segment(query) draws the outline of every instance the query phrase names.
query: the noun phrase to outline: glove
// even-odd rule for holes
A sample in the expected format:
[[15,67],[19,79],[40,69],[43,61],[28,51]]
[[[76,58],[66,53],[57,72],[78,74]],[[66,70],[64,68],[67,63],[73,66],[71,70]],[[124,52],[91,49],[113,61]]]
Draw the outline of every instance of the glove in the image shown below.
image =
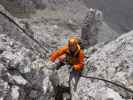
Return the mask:
[[56,60],[52,57],[50,57],[50,61],[53,62]]
[[53,61],[48,61],[47,64],[47,68],[51,70],[55,70],[55,63],[51,62]]
[[49,60],[47,63],[47,65],[52,65],[53,63],[53,62]]

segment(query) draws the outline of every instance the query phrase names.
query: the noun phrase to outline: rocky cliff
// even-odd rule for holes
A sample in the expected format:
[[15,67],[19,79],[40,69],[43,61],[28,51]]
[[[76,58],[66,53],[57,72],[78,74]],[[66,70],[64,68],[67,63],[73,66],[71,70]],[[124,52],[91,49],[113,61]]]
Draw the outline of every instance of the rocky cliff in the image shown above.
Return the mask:
[[[132,57],[133,49],[132,44],[133,30],[125,35],[120,36],[120,37],[113,41],[101,47],[98,47],[96,52],[90,56],[89,60],[88,58],[88,63],[86,66],[86,68],[90,69],[92,67],[96,67],[97,70],[95,71],[88,70],[88,73],[85,75],[96,77],[103,78],[119,84],[132,90],[133,90],[132,85],[133,80],[132,77],[133,73],[132,66],[133,62]],[[83,77],[81,77],[79,81],[78,88],[76,92],[73,92],[73,99],[71,100],[88,100],[88,98],[90,98],[89,100],[127,100],[132,98],[133,94],[126,91],[120,88],[107,83],[102,81],[90,79],[89,78],[87,79]]]
[[[84,16],[79,17],[79,23],[76,19],[78,15],[72,16],[70,19],[68,15],[66,19],[63,13],[59,12],[54,12],[50,10],[42,11],[38,11],[29,18],[18,18],[14,17],[10,14],[1,6],[0,11],[4,12],[10,17],[21,27],[27,31],[22,31],[18,26],[8,19],[4,15],[0,14],[0,69],[0,99],[3,100],[70,100],[70,96],[72,100],[132,100],[133,94],[119,87],[104,81],[81,77],[78,83],[76,92],[72,90],[74,86],[73,81],[71,84],[71,88],[69,88],[68,80],[69,78],[69,70],[67,64],[58,70],[51,70],[52,65],[48,61],[48,56],[50,52],[63,45],[67,42],[67,38],[72,35],[80,37],[83,33],[81,31],[81,24],[88,11],[88,9],[84,12]],[[97,35],[94,36],[97,40],[95,44],[92,45],[92,47],[84,49],[85,54],[87,58],[85,58],[85,67],[83,73],[87,76],[92,76],[102,78],[116,83],[122,86],[133,90],[133,70],[132,65],[133,61],[132,57],[133,53],[133,40],[132,42],[133,35],[132,31],[126,34],[119,37],[118,38],[119,34],[110,28],[103,18],[104,14],[100,19],[100,25],[97,20],[93,28],[98,30]],[[90,34],[87,30],[84,36]],[[74,2],[72,7],[78,6]],[[79,8],[82,8],[79,2]],[[60,3],[66,3],[61,1],[60,1]],[[47,50],[43,49],[42,47],[46,48]],[[90,50],[93,49],[93,52]],[[75,14],[71,12],[73,15]],[[85,18],[85,22],[87,21]],[[97,16],[94,17],[97,18]]]
[[[115,1],[109,0],[108,1],[102,0],[1,0],[0,3],[4,5],[8,11],[10,11],[15,17],[15,15],[20,17],[24,16],[28,16],[30,14],[28,13],[33,13],[37,10],[34,9],[45,9],[49,8],[53,10],[59,9],[64,10],[67,12],[67,17],[69,14],[69,18],[71,14],[74,16],[78,16],[80,17],[86,10],[84,9],[89,8],[93,8],[101,10],[104,14],[107,22],[113,29],[120,33],[127,32],[131,30],[133,25],[132,17],[133,13],[132,12],[133,8],[132,5],[133,1],[131,0],[119,0]],[[72,13],[69,12],[72,11]]]

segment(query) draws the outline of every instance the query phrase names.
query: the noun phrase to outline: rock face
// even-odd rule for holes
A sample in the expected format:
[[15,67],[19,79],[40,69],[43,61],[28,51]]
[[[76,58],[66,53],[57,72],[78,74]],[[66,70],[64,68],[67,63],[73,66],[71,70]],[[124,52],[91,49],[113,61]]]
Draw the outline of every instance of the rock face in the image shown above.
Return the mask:
[[5,8],[14,15],[18,16],[21,17],[19,16],[23,16],[26,15],[24,16],[30,15],[28,13],[34,12],[35,8],[35,4],[31,1],[33,0],[12,0],[14,1],[6,0],[1,0],[0,3],[0,4],[4,5]]
[[[61,94],[60,92],[64,91],[65,88],[61,86],[67,81],[63,81],[57,77],[59,73],[51,71],[52,70],[47,69],[47,66],[51,66],[47,64],[47,62],[46,58],[42,59],[41,60],[39,52],[41,53],[42,51],[38,52],[39,48],[37,45],[34,45],[35,41],[34,41],[28,36],[19,30],[13,23],[8,20],[5,16],[1,15],[0,17],[1,21],[0,30],[0,62],[1,66],[0,69],[0,75],[2,75],[0,79],[1,91],[1,99],[10,100],[34,100],[32,99],[41,100],[58,100],[63,97],[62,96],[62,92]],[[36,34],[32,34],[34,39],[38,39],[40,44],[43,45],[48,48],[46,44],[41,44],[44,43],[40,40],[44,38],[45,38],[45,42],[49,39],[50,39],[49,35],[45,34],[41,34],[39,30],[37,33]],[[56,25],[51,27],[47,25],[43,30],[47,27],[52,30],[57,29],[58,31],[58,27]],[[19,21],[13,17],[1,7],[1,10],[16,21]],[[32,30],[30,30],[26,25],[26,30],[30,32],[35,29],[34,23],[32,27],[31,25]],[[68,94],[65,93],[63,96],[65,98],[69,98]],[[19,23],[18,24],[22,27],[24,26]],[[62,86],[65,86],[68,88],[68,84]],[[67,89],[66,88],[65,92],[69,90]],[[46,62],[45,63],[44,59],[46,60]],[[43,28],[42,26],[41,29]]]
[[[91,76],[103,78],[117,83],[130,89],[133,90],[132,85],[133,77],[132,79],[133,72],[132,68],[133,61],[132,57],[133,53],[133,46],[132,48],[133,40],[132,42],[133,34],[133,30],[125,35],[120,36],[120,37],[113,41],[102,47],[97,49],[97,51],[93,54],[92,54],[88,60],[89,61],[87,66],[85,67],[88,68],[91,66],[96,67],[97,69],[97,71],[93,72],[88,71],[88,76]],[[90,98],[96,100],[117,100],[127,100],[132,98],[133,96],[133,94],[126,91],[111,84],[108,84],[102,81],[90,79],[88,79],[81,77],[79,82],[77,91],[74,93],[73,98],[72,100],[87,100],[87,98]]]
[[[70,15],[68,14],[70,11],[74,12],[73,16],[78,15],[83,15],[83,13],[87,7],[90,8],[100,9],[104,14],[107,22],[113,29],[120,33],[126,32],[131,30],[133,25],[132,16],[133,16],[132,12],[133,8],[132,5],[133,1],[131,0],[126,0],[128,1],[122,0],[113,1],[111,0],[106,1],[104,0],[82,0],[84,1],[78,0],[12,0],[14,1],[8,0],[1,0],[0,3],[5,6],[7,10],[11,12],[14,15],[16,15],[20,17],[23,15],[27,14],[34,11],[34,9],[38,8],[41,9],[49,8],[54,10],[59,9],[66,9],[67,13],[67,17],[68,16]],[[68,10],[69,9],[71,10]],[[76,13],[77,12],[79,13]]]
[[0,56],[0,76],[1,74],[0,82],[1,88],[0,86],[1,94],[1,99],[8,100],[31,100],[35,99],[37,100],[41,100],[45,98],[47,100],[54,100],[54,89],[52,84],[49,78],[50,72],[46,67],[46,64],[44,64],[44,60],[38,58],[36,54],[35,56],[34,53],[28,49],[24,48],[23,45],[18,42],[11,39],[7,36],[3,34],[1,34],[0,37],[0,47],[1,51]]
[[[55,96],[54,88],[49,76],[50,76],[51,71],[46,68],[46,65],[44,60],[40,58],[39,52],[38,52],[37,48],[39,49],[38,47],[34,47],[34,41],[22,32],[11,22],[5,17],[2,15],[0,15],[1,22],[0,23],[0,77],[1,75],[0,80],[0,96],[1,100],[31,100],[35,99],[37,100],[41,100],[45,98],[45,100],[54,100]],[[16,21],[18,21],[13,17],[1,7],[1,9],[0,9]],[[32,49],[34,48],[36,48],[36,49]]]
[[[87,79],[81,77],[78,83],[77,89],[74,93],[73,89],[71,92],[70,91],[68,82],[69,78],[69,74],[68,65],[64,66],[58,71],[54,70],[50,70],[49,67],[53,67],[47,62],[46,56],[42,59],[43,58],[39,55],[46,54],[45,50],[40,50],[40,47],[28,36],[22,32],[12,23],[2,15],[0,15],[0,68],[0,99],[3,100],[64,100],[69,100],[70,98],[69,92],[71,93],[72,100],[127,100],[133,97],[132,94],[126,91],[111,84],[108,84],[102,81],[97,80]],[[132,68],[133,42],[132,40],[133,36],[133,30],[127,34],[120,37],[105,45],[104,43],[95,45],[93,53],[90,53],[90,49],[86,48],[85,51],[86,56],[90,58],[86,59],[85,58],[86,70],[96,67],[96,71],[90,70],[85,74],[89,76],[94,76],[106,79],[117,83],[128,88],[133,89],[133,72]],[[39,14],[37,17],[33,17],[29,19],[18,19],[13,17],[7,12],[9,16],[13,18],[20,25],[26,29],[30,34],[32,38],[37,40],[42,46],[47,48],[50,51],[65,44],[67,39],[70,35],[79,35],[76,33],[81,31],[77,21],[68,18],[72,15],[67,16],[68,19],[60,19],[64,17],[52,18],[56,16],[49,15],[48,18]],[[104,22],[101,11],[97,10],[95,17],[96,24],[91,23],[92,33],[92,37],[94,41],[92,45],[96,44],[96,43],[108,41],[114,39],[117,33],[110,29],[108,25]],[[49,2],[46,0],[31,0],[27,1],[27,5],[32,1],[31,6],[34,1],[40,7],[39,3],[44,2],[48,4],[51,2],[55,2],[54,5],[49,6],[52,8],[56,4],[55,0],[50,0]],[[82,8],[84,15],[88,10],[79,3],[76,6],[75,3],[70,3],[72,7]],[[88,30],[84,33],[83,31],[84,37],[89,34],[90,30]],[[67,2],[63,2],[60,0],[57,2],[62,4],[58,6],[66,5],[64,4]],[[77,9],[72,10],[73,8],[66,10],[68,11],[77,12]],[[73,13],[75,19],[77,18],[78,14]],[[85,20],[87,23],[93,20]],[[18,0],[13,0],[16,2],[21,2]],[[6,12],[2,7],[1,10],[5,12]],[[95,32],[97,28],[98,29],[98,33]],[[71,84],[72,88],[74,87],[74,84]],[[86,40],[90,39],[89,36]],[[100,12],[100,17],[98,16]],[[97,27],[93,27],[96,25]],[[73,1],[76,2],[76,0]]]
[[[11,21],[6,17],[4,15],[0,14],[0,20],[1,18],[0,27],[0,31],[1,35],[2,33],[7,35],[11,38],[15,39],[17,41],[22,42],[20,43],[24,44],[25,47],[34,51],[34,53],[39,52],[37,53],[41,52],[43,53],[41,55],[47,56],[46,55],[45,49],[44,51],[43,49],[39,47],[38,43],[37,43],[32,39],[34,39],[33,36],[29,36],[20,30],[20,28],[19,28]],[[22,27],[19,23],[19,21],[8,13],[1,5],[0,7],[0,11],[1,11],[7,15],[12,19],[15,20],[16,23]],[[34,49],[35,48],[37,49]]]
[[[92,15],[87,15],[91,13],[90,12],[88,8],[85,5],[83,1],[79,1],[75,0],[71,1],[63,0],[65,1],[47,0],[26,0],[24,3],[23,1],[15,0],[14,3],[17,2],[23,5],[26,5],[30,4],[25,2],[33,2],[36,6],[36,4],[40,7],[42,6],[39,4],[46,5],[46,9],[40,11],[36,10],[36,15],[32,14],[32,22],[29,22],[29,19],[25,21],[30,23],[30,27],[32,27],[33,32],[37,33],[39,31],[39,35],[37,34],[37,37],[41,34],[40,32],[47,32],[46,29],[42,29],[47,27],[46,25],[48,21],[48,23],[52,23],[52,25],[48,25],[48,27],[50,30],[49,26],[52,27],[53,27],[53,33],[55,33],[59,35],[58,32],[59,32],[63,35],[64,35],[63,31],[64,32],[70,35],[75,35],[81,37],[85,46],[91,46],[96,44],[97,43],[101,42],[105,42],[113,39],[118,36],[119,36],[119,33],[117,33],[112,29],[108,26],[108,25],[104,20],[102,12],[98,10],[94,9],[96,12],[94,11],[95,13],[93,18],[93,15],[91,20],[90,16]],[[43,38],[48,37],[49,39],[50,35],[47,34],[47,35],[43,36]],[[39,19],[35,18],[33,16],[38,16],[41,18]],[[9,4],[13,2],[5,1],[8,2]],[[40,25],[38,26],[37,27],[37,22]],[[65,29],[62,31],[63,28],[68,28],[66,29]],[[62,36],[59,39],[63,37],[63,38],[67,38]],[[56,27],[58,28],[54,29],[54,26]],[[32,8],[30,5],[29,6],[29,8]],[[43,39],[39,40],[42,41],[43,41]],[[3,5],[4,5],[2,1],[1,1]],[[82,26],[82,22],[83,20],[83,24]],[[43,44],[45,43],[40,42]],[[39,29],[35,29],[38,28],[40,28]],[[70,34],[73,33],[75,34]],[[23,6],[25,7],[27,6]],[[36,26],[35,24],[36,22]],[[59,29],[58,27],[59,25]],[[61,26],[61,30],[60,28]],[[45,34],[47,33],[43,33]],[[52,34],[51,32],[50,34]]]

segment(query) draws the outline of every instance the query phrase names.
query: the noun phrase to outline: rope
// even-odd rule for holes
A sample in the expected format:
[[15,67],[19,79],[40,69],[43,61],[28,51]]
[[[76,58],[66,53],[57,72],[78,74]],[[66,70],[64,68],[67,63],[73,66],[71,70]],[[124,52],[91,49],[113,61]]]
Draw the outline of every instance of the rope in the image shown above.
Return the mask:
[[45,51],[47,52],[45,53],[49,53],[48,49],[44,47],[35,39],[30,35],[29,36],[29,32],[28,32],[24,29],[11,18],[6,14],[1,11],[0,12],[1,16],[2,15],[15,25],[26,35],[31,39],[37,44],[40,46],[38,47],[40,47]]
[[84,78],[87,78],[99,80],[106,82],[107,82],[116,86],[122,88],[127,91],[133,94],[133,90],[132,90],[121,85],[114,82],[112,82],[108,80],[96,77],[90,76],[86,76],[81,74],[80,76]]

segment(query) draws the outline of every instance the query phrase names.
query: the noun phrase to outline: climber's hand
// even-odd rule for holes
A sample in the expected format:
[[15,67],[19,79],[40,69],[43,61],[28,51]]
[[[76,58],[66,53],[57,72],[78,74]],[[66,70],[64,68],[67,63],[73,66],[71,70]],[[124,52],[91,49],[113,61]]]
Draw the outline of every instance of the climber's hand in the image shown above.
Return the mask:
[[49,60],[47,64],[50,65],[54,64],[53,63],[53,62]]
[[48,68],[47,66],[47,68],[51,70],[55,70],[55,62],[49,61],[47,63]]

